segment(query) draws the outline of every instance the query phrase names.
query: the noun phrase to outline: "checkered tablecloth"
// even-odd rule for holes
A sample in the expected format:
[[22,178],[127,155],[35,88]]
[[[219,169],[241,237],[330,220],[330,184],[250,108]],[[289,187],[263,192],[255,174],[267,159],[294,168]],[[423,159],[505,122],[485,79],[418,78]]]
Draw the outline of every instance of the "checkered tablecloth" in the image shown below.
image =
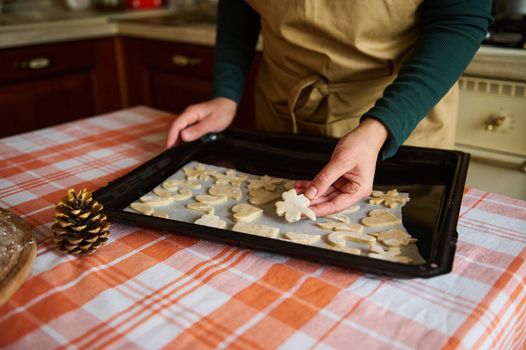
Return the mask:
[[206,349],[210,348],[261,349],[279,348],[288,349],[524,349],[526,334],[526,202],[472,189],[465,193],[458,227],[459,239],[453,272],[447,275],[425,280],[400,280],[370,276],[332,266],[129,226],[113,224],[110,242],[95,254],[80,258],[57,253],[51,245],[53,208],[69,187],[95,189],[120,176],[162,151],[166,132],[174,116],[141,107],[61,125],[0,140],[0,204],[26,219],[33,226],[38,243],[38,255],[30,277],[16,294],[0,310],[0,349],[94,348],[157,349]]

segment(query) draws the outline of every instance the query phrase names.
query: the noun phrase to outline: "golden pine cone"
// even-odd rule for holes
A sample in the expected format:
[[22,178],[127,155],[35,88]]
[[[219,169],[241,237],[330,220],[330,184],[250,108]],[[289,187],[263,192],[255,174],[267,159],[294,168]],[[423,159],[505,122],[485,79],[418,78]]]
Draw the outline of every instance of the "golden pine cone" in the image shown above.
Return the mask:
[[51,226],[55,233],[53,239],[55,243],[60,250],[74,254],[90,254],[106,243],[109,235],[110,224],[105,214],[102,213],[103,206],[92,198],[91,194],[87,189],[83,189],[77,194],[74,189],[68,189],[67,194],[57,205],[55,209],[54,219],[55,223]]

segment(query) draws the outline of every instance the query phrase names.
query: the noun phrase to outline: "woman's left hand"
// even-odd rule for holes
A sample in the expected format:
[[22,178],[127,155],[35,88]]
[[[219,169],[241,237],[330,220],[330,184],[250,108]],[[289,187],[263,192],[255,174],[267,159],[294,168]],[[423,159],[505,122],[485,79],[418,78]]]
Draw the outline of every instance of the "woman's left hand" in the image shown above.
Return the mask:
[[295,187],[300,192],[305,191],[305,196],[311,200],[311,208],[319,218],[345,209],[371,194],[377,158],[382,147],[389,134],[385,126],[379,121],[373,118],[367,118],[355,129],[340,140],[333,152],[331,159],[312,181],[297,181]]

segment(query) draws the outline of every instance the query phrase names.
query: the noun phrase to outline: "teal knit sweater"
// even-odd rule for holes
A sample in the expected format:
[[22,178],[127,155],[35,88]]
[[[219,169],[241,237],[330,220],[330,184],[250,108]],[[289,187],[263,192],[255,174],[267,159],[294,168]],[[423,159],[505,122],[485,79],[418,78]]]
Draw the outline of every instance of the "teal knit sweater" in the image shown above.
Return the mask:
[[[395,81],[385,89],[384,94],[364,116],[378,119],[387,127],[390,136],[382,150],[382,158],[392,156],[420,121],[440,100],[458,79],[474,56],[486,34],[487,27],[491,20],[491,0],[423,0],[419,21],[421,28],[414,52],[401,68]],[[242,0],[219,0],[218,17],[212,97],[225,97],[239,102],[254,53],[255,46],[260,32],[260,24],[259,15]]]

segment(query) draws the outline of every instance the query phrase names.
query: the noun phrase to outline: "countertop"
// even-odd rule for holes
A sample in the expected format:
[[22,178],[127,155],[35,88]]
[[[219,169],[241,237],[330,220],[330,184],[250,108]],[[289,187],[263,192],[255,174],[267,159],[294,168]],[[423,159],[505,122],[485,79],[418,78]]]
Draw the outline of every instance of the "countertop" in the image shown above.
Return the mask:
[[464,192],[457,231],[459,235],[452,273],[429,279],[402,280],[364,275],[355,271],[270,253],[249,250],[186,236],[113,223],[108,244],[89,256],[76,257],[59,253],[53,246],[51,224],[55,205],[70,187],[92,191],[119,177],[163,151],[166,132],[174,116],[161,111],[139,107],[0,139],[0,206],[20,215],[31,225],[38,244],[37,258],[28,280],[0,310],[0,349],[61,348],[107,348],[156,349],[160,348],[323,349],[368,349],[520,349],[525,345],[526,329],[526,202],[473,189]]
[[[215,24],[210,22],[200,22],[175,25],[169,25],[145,23],[129,20],[132,19],[173,15],[177,10],[162,9],[164,10],[133,11],[115,15],[99,15],[91,17],[66,19],[58,21],[30,23],[0,26],[0,49],[14,47],[101,37],[116,36],[116,35],[186,43],[213,46],[215,41]],[[482,46],[465,72],[466,75],[500,79],[508,79],[516,81],[526,81],[526,49],[511,49]],[[260,39],[257,49],[262,50],[262,43]]]

